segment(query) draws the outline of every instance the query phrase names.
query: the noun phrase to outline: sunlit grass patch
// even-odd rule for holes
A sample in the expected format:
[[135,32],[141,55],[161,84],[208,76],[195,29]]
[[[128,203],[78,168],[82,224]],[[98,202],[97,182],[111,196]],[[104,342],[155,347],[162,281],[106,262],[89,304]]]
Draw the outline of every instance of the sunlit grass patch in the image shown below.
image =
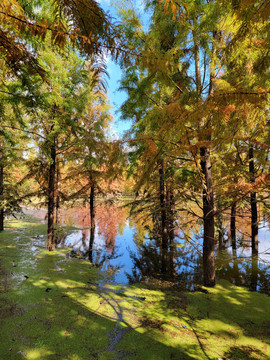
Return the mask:
[[[30,223],[23,228],[19,227],[0,233],[0,270],[1,274],[0,303],[1,338],[0,359],[76,359],[80,360],[99,359],[115,359],[119,358],[128,360],[207,359],[225,358],[232,359],[270,359],[269,342],[270,320],[269,316],[270,300],[266,295],[251,292],[244,288],[234,286],[225,281],[220,281],[217,286],[206,293],[199,292],[185,293],[175,290],[149,288],[142,285],[125,286],[108,284],[104,285],[97,268],[87,261],[68,257],[69,249],[58,249],[49,253],[45,248],[44,225]],[[33,250],[33,242],[39,238],[39,246]]]

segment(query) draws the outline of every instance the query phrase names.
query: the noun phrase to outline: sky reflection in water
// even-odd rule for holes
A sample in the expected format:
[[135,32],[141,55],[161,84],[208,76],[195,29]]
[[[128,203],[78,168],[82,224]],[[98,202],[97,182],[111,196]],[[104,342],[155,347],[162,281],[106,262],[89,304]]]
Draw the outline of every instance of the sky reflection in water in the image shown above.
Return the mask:
[[[128,220],[129,209],[120,207],[116,204],[99,204],[96,210],[96,222],[95,237],[93,245],[92,260],[100,269],[103,273],[108,274],[106,281],[123,284],[144,280],[151,278],[161,279],[160,268],[160,253],[157,239],[149,239],[149,234],[141,223],[134,219]],[[237,252],[233,254],[227,234],[225,237],[223,251],[217,251],[217,278],[224,278],[238,285],[245,285],[255,290],[270,293],[270,231],[267,221],[262,222],[259,231],[259,258],[251,260],[251,250],[248,231],[249,225],[241,220],[239,227]],[[170,275],[165,280],[171,280],[184,289],[192,290],[202,282],[201,249],[202,240],[200,233],[194,234],[190,233],[192,240],[189,244],[185,241],[181,232],[176,233],[175,241],[169,256],[171,262]],[[73,225],[79,228],[61,240],[60,246],[72,248],[71,256],[89,256],[89,245],[90,233],[89,228],[90,220],[88,208],[61,210],[61,225]],[[44,219],[44,213],[40,212],[39,217]]]

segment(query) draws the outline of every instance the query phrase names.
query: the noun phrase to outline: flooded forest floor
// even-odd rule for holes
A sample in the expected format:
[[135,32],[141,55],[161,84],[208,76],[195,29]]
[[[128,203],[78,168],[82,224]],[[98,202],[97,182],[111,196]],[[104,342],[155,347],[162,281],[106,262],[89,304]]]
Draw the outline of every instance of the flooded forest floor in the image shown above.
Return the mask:
[[215,288],[188,293],[184,293],[165,283],[125,286],[106,284],[106,276],[88,261],[67,256],[70,249],[58,249],[53,252],[46,251],[45,245],[41,245],[40,238],[46,233],[46,226],[30,219],[27,221],[9,220],[5,231],[0,234],[0,359],[27,359],[114,360],[118,359],[133,360],[204,359],[270,359],[270,296],[253,292],[243,287],[237,287],[226,281],[220,281]]

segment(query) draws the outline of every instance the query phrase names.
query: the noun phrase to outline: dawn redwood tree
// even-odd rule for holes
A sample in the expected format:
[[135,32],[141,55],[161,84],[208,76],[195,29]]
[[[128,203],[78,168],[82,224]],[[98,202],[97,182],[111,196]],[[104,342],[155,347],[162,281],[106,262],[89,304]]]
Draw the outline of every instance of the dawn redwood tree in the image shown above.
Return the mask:
[[26,125],[23,119],[26,109],[29,104],[29,100],[23,95],[21,90],[22,82],[11,75],[10,70],[6,66],[2,66],[0,73],[0,77],[3,81],[0,90],[1,97],[0,114],[0,230],[4,230],[4,219],[5,215],[15,214],[19,209],[19,203],[26,195],[23,190],[21,181],[25,174],[24,161],[24,152],[27,151],[27,136],[24,131]]
[[89,79],[87,69],[87,65],[75,52],[70,49],[68,55],[64,54],[60,55],[49,49],[45,49],[39,53],[41,64],[46,71],[49,82],[40,85],[37,96],[39,95],[40,103],[31,115],[31,127],[38,136],[36,136],[36,143],[39,149],[36,160],[31,167],[32,174],[37,166],[41,166],[40,171],[36,172],[36,175],[41,175],[39,182],[45,192],[48,206],[48,249],[53,250],[56,244],[54,231],[55,219],[56,191],[56,175],[59,165],[60,154],[62,159],[65,153],[71,150],[76,142],[77,134],[80,125],[78,120],[83,112],[88,97],[90,93]]
[[[0,59],[16,78],[25,79],[22,83],[24,92],[32,103],[30,107],[33,112],[44,111],[40,129],[36,129],[36,124],[32,123],[32,129],[38,136],[39,143],[43,142],[43,155],[47,154],[48,160],[48,249],[54,249],[54,232],[53,228],[54,220],[54,206],[56,161],[58,153],[63,151],[63,144],[58,142],[61,131],[59,125],[60,112],[66,112],[66,125],[69,111],[70,118],[74,117],[75,109],[67,108],[61,104],[61,97],[63,93],[55,91],[52,76],[54,70],[53,65],[50,69],[39,52],[42,47],[48,48],[48,42],[55,51],[50,53],[55,60],[56,50],[61,50],[61,56],[65,57],[64,53],[70,53],[72,48],[81,53],[84,58],[98,56],[101,63],[104,51],[117,55],[117,51],[114,45],[114,31],[109,18],[95,1],[81,0],[64,1],[60,0],[49,1],[22,2],[14,0],[8,1],[4,0],[0,5]],[[43,94],[34,85],[35,81],[42,88]],[[74,124],[70,120],[68,125],[72,130]],[[75,81],[74,89],[78,84],[78,79],[71,78]],[[2,186],[0,186],[0,192],[2,192]],[[37,76],[35,80],[31,77]],[[69,140],[72,136],[72,131]]]
[[100,194],[103,195],[116,192],[110,184],[115,181],[120,181],[125,160],[123,149],[120,141],[114,141],[109,138],[109,125],[111,118],[103,84],[102,75],[93,71],[88,74],[91,79],[92,88],[88,95],[88,100],[83,113],[78,120],[80,126],[77,133],[77,139],[72,150],[67,156],[69,163],[66,170],[66,178],[69,185],[73,190],[69,195],[69,199],[75,201],[79,200],[89,205],[90,225],[89,254],[89,260],[92,261],[92,246],[94,241],[96,222],[95,223],[96,203],[96,196]]
[[94,241],[95,231],[96,195],[103,192],[102,183],[106,175],[106,152],[108,143],[105,136],[106,126],[110,117],[106,110],[106,104],[104,101],[104,94],[100,94],[94,97],[94,90],[87,107],[88,111],[80,119],[82,126],[73,150],[69,155],[69,163],[67,171],[67,178],[69,183],[73,190],[69,197],[74,201],[80,200],[89,205],[90,225],[89,254],[90,261],[92,261],[92,246]]
[[[225,72],[223,76],[223,85],[226,89],[221,96],[221,101],[225,101],[229,106],[233,106],[235,110],[232,117],[237,124],[237,128],[234,134],[242,148],[241,161],[245,165],[247,169],[242,171],[242,175],[247,180],[243,184],[242,192],[250,198],[251,237],[252,251],[255,256],[258,252],[258,230],[259,226],[258,205],[258,197],[263,200],[269,181],[269,169],[267,165],[268,152],[269,122],[269,88],[270,84],[269,79],[269,58],[268,54],[269,40],[269,22],[267,19],[270,8],[269,4],[263,1],[258,2],[233,4],[231,12],[237,20],[235,29],[227,44],[224,54],[225,58],[224,66]],[[232,214],[236,211],[232,208]]]
[[25,160],[23,156],[24,151],[27,150],[26,139],[24,135],[23,129],[12,128],[11,121],[12,117],[15,124],[16,122],[16,116],[9,106],[5,106],[4,114],[2,113],[0,117],[2,125],[2,129],[0,131],[0,231],[4,230],[4,219],[6,215],[11,215],[15,216],[20,210],[19,204],[26,195],[23,190],[21,182],[25,174],[24,164]]
[[131,132],[132,136],[128,141],[130,148],[128,151],[128,176],[132,176],[134,183],[134,190],[139,196],[131,203],[131,214],[140,214],[143,218],[148,219],[152,217],[153,221],[153,234],[157,239],[160,247],[161,269],[159,270],[164,278],[168,275],[169,271],[172,267],[168,264],[169,260],[169,256],[173,247],[175,224],[175,212],[173,212],[175,196],[175,188],[174,184],[177,165],[173,156],[169,156],[170,151],[167,142],[162,141],[159,137],[159,133],[162,121],[162,106],[166,101],[167,91],[165,87],[153,89],[154,76],[145,77],[133,68],[131,67],[122,81],[122,89],[126,90],[129,96],[121,108],[123,118],[135,117],[133,128]]
[[[148,99],[148,103],[152,103],[151,107],[156,106],[156,111],[163,115],[152,116],[152,122],[160,123],[158,134],[160,141],[176,144],[174,153],[178,152],[178,157],[184,157],[188,154],[187,161],[194,160],[198,179],[201,183],[204,232],[203,258],[204,268],[204,283],[208,286],[215,286],[214,240],[214,196],[211,159],[212,139],[212,130],[215,120],[210,101],[213,95],[215,77],[216,79],[219,48],[218,22],[223,12],[219,5],[214,3],[194,2],[174,6],[169,1],[158,3],[147,3],[153,14],[148,33],[143,33],[140,28],[133,30],[134,44],[141,39],[143,46],[143,53],[135,60],[141,67],[141,71],[152,85],[152,93],[145,91],[141,95]],[[153,92],[166,88],[168,93],[160,99],[153,98]],[[125,22],[128,31],[135,22],[128,18]],[[127,32],[130,37],[131,31]]]
[[[129,83],[129,89],[134,95],[122,105],[123,117],[131,117],[134,110],[139,114],[145,114],[134,125],[132,132],[132,138],[128,141],[130,148],[128,151],[128,174],[134,179],[134,190],[139,196],[132,202],[131,213],[134,214],[139,213],[146,219],[152,216],[155,229],[154,231],[160,245],[161,265],[161,272],[163,277],[168,276],[168,250],[173,248],[175,217],[172,209],[174,206],[174,174],[177,167],[173,159],[169,159],[167,155],[168,147],[158,139],[159,124],[156,120],[157,112],[156,106],[152,106],[152,102],[149,103],[149,99],[142,102],[136,102],[142,86],[143,91],[149,92],[142,82],[133,83],[134,89]],[[153,101],[160,101],[162,91],[150,95]],[[127,77],[123,82],[123,88],[128,79]],[[143,112],[146,105],[147,111]]]
[[[182,4],[166,0],[158,3],[148,2],[148,7],[152,12],[151,22],[148,30],[143,31],[134,13],[129,9],[126,13],[122,11],[123,19],[123,28],[126,32],[125,40],[131,50],[130,58],[124,63],[129,68],[123,84],[130,96],[136,94],[135,101],[130,98],[122,108],[125,113],[129,109],[129,118],[133,117],[138,125],[147,120],[144,113],[138,111],[138,103],[148,102],[144,110],[152,113],[151,120],[158,130],[152,132],[149,136],[175,146],[173,154],[178,153],[178,158],[186,158],[194,160],[193,173],[197,173],[197,180],[201,182],[202,200],[197,202],[202,209],[202,216],[204,227],[203,263],[204,267],[204,285],[215,286],[215,276],[214,250],[215,244],[215,192],[224,180],[220,176],[219,163],[227,159],[227,179],[233,180],[228,190],[234,188],[239,198],[248,192],[246,187],[236,186],[231,175],[235,160],[228,156],[231,142],[234,137],[241,137],[243,141],[250,136],[257,142],[261,135],[259,129],[266,119],[267,77],[267,69],[261,62],[266,58],[268,38],[265,16],[260,19],[257,15],[266,4],[246,5],[248,11],[241,9],[241,5],[233,7],[229,1],[225,8],[222,3],[201,1]],[[254,118],[254,114],[265,114],[256,131],[250,131]],[[242,119],[244,108],[248,104],[253,104],[252,115]],[[162,101],[154,96],[159,88],[163,90]],[[246,25],[248,21],[257,28],[254,32],[250,29],[246,31]],[[222,193],[218,190],[217,195],[222,196],[225,210],[229,205]],[[139,45],[144,49],[140,54],[134,54]],[[135,81],[138,85],[136,90],[132,87]],[[241,42],[240,51],[235,45]],[[228,122],[234,126],[227,129]],[[264,70],[259,74],[258,69]],[[151,111],[155,106],[156,112]],[[248,175],[244,169],[244,176]]]

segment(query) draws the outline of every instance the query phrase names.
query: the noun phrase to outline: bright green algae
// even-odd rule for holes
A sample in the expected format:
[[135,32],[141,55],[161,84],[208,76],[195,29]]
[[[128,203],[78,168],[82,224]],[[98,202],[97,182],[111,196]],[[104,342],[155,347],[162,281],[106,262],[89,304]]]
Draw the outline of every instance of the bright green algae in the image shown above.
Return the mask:
[[38,241],[38,237],[46,234],[46,227],[34,221],[23,223],[15,220],[8,223],[9,228],[0,234],[0,274],[1,278],[0,293],[0,359],[58,359],[87,360],[96,359],[105,360],[124,359],[128,360],[207,359],[270,359],[269,333],[270,323],[270,298],[265,295],[251,292],[244,288],[234,286],[225,281],[218,284],[215,289],[208,289],[208,293],[183,293],[163,287],[147,289],[144,285],[130,286],[122,286],[104,285],[98,269],[85,260],[67,258],[68,249],[62,249],[48,253],[42,246],[42,238]]

